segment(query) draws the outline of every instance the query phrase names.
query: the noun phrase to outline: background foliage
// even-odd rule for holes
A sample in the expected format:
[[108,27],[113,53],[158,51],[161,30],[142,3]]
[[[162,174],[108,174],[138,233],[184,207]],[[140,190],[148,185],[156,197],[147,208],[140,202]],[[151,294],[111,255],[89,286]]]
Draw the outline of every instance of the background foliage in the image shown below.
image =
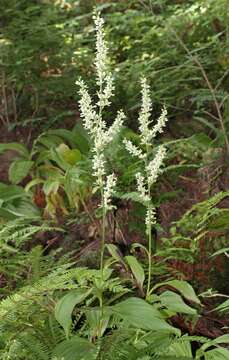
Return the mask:
[[[112,360],[115,353],[115,360],[184,359],[226,360],[228,356],[228,256],[229,214],[228,210],[229,168],[227,140],[229,129],[229,23],[228,0],[121,0],[117,1],[93,0],[1,0],[0,5],[0,121],[1,125],[0,148],[0,360],[55,359],[75,360],[76,348],[81,358]],[[114,202],[116,207],[107,217],[107,275],[105,287],[106,305],[109,313],[104,329],[105,337],[98,339],[99,259],[98,248],[101,213],[97,208],[98,200],[92,190],[90,144],[79,118],[75,81],[81,76],[88,83],[91,94],[95,94],[94,79],[94,35],[92,15],[94,5],[100,10],[106,22],[106,33],[111,53],[110,65],[114,70],[116,95],[106,115],[109,125],[117,109],[123,108],[127,116],[125,126],[106,153],[109,165],[119,177],[118,189]],[[136,132],[138,111],[140,106],[140,79],[143,74],[147,77],[151,86],[154,118],[158,116],[163,105],[168,108],[169,122],[162,139],[169,150],[164,171],[153,191],[153,201],[157,210],[157,223],[153,235],[156,253],[153,257],[153,278],[154,290],[149,304],[143,301],[145,275],[147,275],[147,257],[145,252],[144,209],[136,194],[134,175],[143,165],[129,157],[120,140],[125,136],[138,146],[141,142]],[[157,329],[145,328],[150,311],[148,306],[152,306],[157,315],[154,319]],[[190,283],[191,291],[188,285],[173,287],[177,280]],[[142,319],[135,317],[141,304]],[[161,332],[163,326],[167,326],[168,333]]]

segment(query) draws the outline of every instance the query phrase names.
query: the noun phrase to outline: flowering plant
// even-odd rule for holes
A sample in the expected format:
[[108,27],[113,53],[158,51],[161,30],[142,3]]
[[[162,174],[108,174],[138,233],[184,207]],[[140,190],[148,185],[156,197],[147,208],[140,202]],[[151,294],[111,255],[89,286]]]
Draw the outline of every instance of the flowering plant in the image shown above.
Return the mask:
[[96,54],[95,63],[97,91],[97,98],[94,104],[87,87],[83,80],[80,79],[76,82],[79,87],[80,100],[79,103],[81,115],[85,129],[88,131],[92,141],[92,159],[93,175],[95,178],[95,191],[100,190],[102,214],[102,225],[100,261],[101,279],[103,281],[104,256],[105,244],[105,221],[107,211],[111,208],[111,198],[114,193],[117,180],[115,173],[107,174],[106,169],[106,161],[104,153],[106,147],[114,138],[121,128],[125,117],[123,112],[119,111],[112,125],[108,127],[104,119],[103,112],[104,108],[111,104],[110,98],[113,96],[114,90],[113,78],[108,65],[108,47],[105,38],[104,27],[104,21],[100,16],[100,14],[95,12],[93,17],[95,25],[96,35]]
[[145,148],[145,152],[139,147],[133,144],[130,140],[124,139],[124,145],[129,153],[144,162],[144,173],[138,172],[136,175],[137,189],[141,200],[147,209],[145,221],[146,225],[146,232],[148,239],[148,280],[146,297],[149,295],[150,289],[152,266],[152,226],[156,223],[154,206],[151,200],[151,187],[156,181],[161,171],[161,167],[166,154],[165,146],[161,145],[158,149],[154,158],[150,161],[150,155],[153,140],[157,134],[163,132],[163,128],[165,127],[167,119],[167,112],[166,108],[163,108],[162,112],[155,125],[151,129],[151,120],[150,120],[152,108],[152,103],[150,97],[150,89],[145,78],[142,78],[141,84],[142,104],[138,120],[139,120],[140,142]]

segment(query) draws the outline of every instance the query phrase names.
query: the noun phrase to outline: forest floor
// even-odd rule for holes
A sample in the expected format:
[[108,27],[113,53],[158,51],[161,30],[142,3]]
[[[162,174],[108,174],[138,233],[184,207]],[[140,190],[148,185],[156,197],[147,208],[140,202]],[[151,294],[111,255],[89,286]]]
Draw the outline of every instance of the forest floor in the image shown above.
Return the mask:
[[[158,219],[163,229],[163,233],[156,234],[159,243],[161,236],[169,236],[169,230],[174,222],[181,218],[183,214],[194,205],[221,191],[226,191],[229,187],[229,166],[224,165],[223,170],[216,178],[215,173],[215,169],[220,165],[221,167],[224,160],[223,153],[220,160],[221,164],[216,164],[198,169],[189,170],[178,177],[175,186],[166,181],[162,182],[160,192],[171,192],[177,189],[182,189],[181,194],[170,200],[165,201],[160,207],[158,213]],[[92,254],[99,248],[98,220],[95,221],[89,225],[85,224],[71,224],[68,228],[68,232],[67,236],[59,233],[49,234],[38,234],[32,242],[30,246],[40,244],[46,247],[47,251],[57,248],[61,246],[63,251],[76,250],[76,259],[89,266],[98,260]],[[176,273],[180,271],[183,275],[183,279],[191,282],[198,283],[199,288],[203,285],[217,289],[217,291],[229,295],[228,280],[228,267],[226,262],[221,257],[216,261],[209,261],[205,256],[205,245],[203,245],[203,253],[198,263],[190,264],[177,260],[172,260],[168,262],[171,273]],[[201,316],[197,319],[196,323],[185,321],[183,315],[176,315],[172,320],[173,324],[191,335],[199,335],[214,338],[224,334],[223,327],[229,327],[229,316],[219,316],[219,314],[211,311],[217,304],[216,299],[212,298],[204,301],[205,309]],[[127,225],[129,220],[128,215],[131,205],[127,202],[119,207],[117,212],[109,218],[111,228],[115,230],[110,232],[108,241],[119,244],[120,250],[124,252],[129,250],[132,243],[143,241],[135,231],[130,232]],[[38,135],[38,128],[31,132],[31,129],[25,127],[21,128],[19,127],[12,131],[2,131],[0,134],[0,143],[13,142],[20,142],[24,144],[31,144],[33,139]],[[8,171],[11,161],[15,156],[15,152],[9,150],[0,155],[0,182],[9,183],[8,178]],[[229,207],[229,198],[225,198],[218,206]],[[207,240],[211,241],[219,234],[214,232],[209,234]],[[60,217],[59,221],[62,226],[64,220]],[[88,211],[93,204],[88,204]],[[77,245],[73,242],[77,237]],[[216,271],[211,271],[213,266]],[[215,272],[215,276],[209,275]],[[220,276],[216,275],[220,272]]]

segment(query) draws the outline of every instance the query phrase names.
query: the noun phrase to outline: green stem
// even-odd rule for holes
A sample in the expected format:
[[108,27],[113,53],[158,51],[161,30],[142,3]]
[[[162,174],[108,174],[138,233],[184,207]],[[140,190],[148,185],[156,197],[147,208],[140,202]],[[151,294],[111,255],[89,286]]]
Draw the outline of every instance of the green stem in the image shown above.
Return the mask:
[[[152,235],[151,228],[152,230],[151,222],[150,220],[148,227],[148,280],[147,287],[146,298],[148,297],[150,290],[151,281],[152,267]],[[150,211],[150,204],[148,207],[148,211]]]
[[104,261],[105,241],[105,228],[106,224],[105,223],[106,217],[106,213],[104,203],[104,193],[103,186],[102,184],[100,191],[102,203],[102,222],[100,250],[100,262],[101,282],[101,291],[99,301],[99,305],[101,310],[101,314],[99,330],[99,337],[103,336],[102,335],[103,319],[103,292],[104,272]]
[[[103,289],[104,283],[104,261],[105,241],[105,228],[106,224],[105,223],[106,217],[106,213],[104,203],[104,189],[103,178],[99,179],[100,183],[100,192],[102,204],[102,222],[100,250],[100,263],[101,283],[101,292],[99,300],[99,304],[101,311],[101,315],[99,329],[99,337],[102,337],[103,319],[103,312],[104,314],[103,307]],[[103,108],[100,104],[99,109],[99,119],[101,119],[102,115]],[[99,91],[101,95],[103,90],[102,84],[100,84],[100,88]]]
[[[151,222],[152,221],[150,221],[147,227],[148,245],[148,277],[147,286],[146,299],[149,295],[151,282],[152,264],[152,233],[151,228],[152,230]],[[146,145],[146,154],[145,167],[147,168],[148,163],[149,149],[149,145]],[[148,180],[147,187],[148,195],[151,200],[151,186]],[[147,206],[147,208],[148,214],[151,210],[151,206],[150,201]]]
[[101,238],[100,255],[100,263],[101,279],[102,283],[103,281],[103,276],[104,264],[104,260],[105,242],[105,228],[106,224],[105,223],[106,217],[106,213],[104,205],[104,193],[103,188],[101,188],[101,192],[102,206],[102,229]]

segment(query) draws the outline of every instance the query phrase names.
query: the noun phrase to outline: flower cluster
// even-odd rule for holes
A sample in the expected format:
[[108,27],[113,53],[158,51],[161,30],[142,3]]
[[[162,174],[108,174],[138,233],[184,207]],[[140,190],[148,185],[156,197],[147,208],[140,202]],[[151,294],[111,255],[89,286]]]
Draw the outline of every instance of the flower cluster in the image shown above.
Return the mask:
[[[144,163],[144,171],[136,173],[137,191],[140,199],[146,208],[146,215],[145,219],[146,231],[149,243],[149,259],[151,256],[152,237],[151,233],[152,225],[156,223],[156,216],[154,207],[151,200],[151,187],[156,181],[160,173],[162,172],[161,167],[166,154],[166,149],[164,145],[159,146],[155,156],[152,160],[149,160],[152,145],[152,141],[158,133],[162,132],[167,120],[167,111],[164,107],[160,116],[155,125],[152,128],[150,119],[152,110],[152,103],[150,97],[150,89],[145,78],[143,78],[141,82],[141,87],[142,103],[138,119],[139,123],[140,139],[140,143],[146,150],[145,152],[139,147],[133,144],[130,140],[126,139],[122,140],[126,149],[131,155],[136,157]],[[151,260],[149,260],[149,271],[147,293],[150,289],[151,269]]]
[[150,125],[150,119],[152,107],[152,103],[150,97],[150,89],[145,78],[144,77],[141,81],[141,85],[142,89],[141,88],[142,100],[142,104],[141,109],[139,115],[139,126],[141,141],[142,144],[150,144],[150,143],[152,136],[152,129],[151,131],[149,127]]
[[92,100],[89,94],[88,89],[86,85],[82,79],[79,79],[76,83],[79,87],[79,94],[80,96],[79,105],[81,117],[82,118],[85,129],[89,131],[91,134],[93,133],[94,125],[95,120],[97,115],[96,114],[95,108],[92,103]]
[[152,103],[150,97],[150,88],[145,78],[143,78],[141,82],[142,90],[141,89],[142,99],[142,104],[139,116],[139,127],[140,133],[141,143],[145,145],[150,145],[153,138],[159,133],[163,132],[163,128],[164,128],[168,119],[167,118],[167,112],[166,108],[163,108],[162,112],[156,123],[152,129],[150,127],[151,122],[150,119],[152,108]]
[[[150,203],[150,189],[151,185],[157,181],[158,176],[161,172],[161,168],[164,158],[166,154],[166,150],[164,146],[160,146],[153,160],[148,161],[148,152],[144,153],[139,147],[134,145],[130,140],[124,138],[123,142],[127,151],[132,155],[139,158],[140,160],[144,160],[145,166],[145,172],[146,176],[144,176],[140,173],[136,173],[137,189],[140,195],[141,200],[145,203]],[[167,120],[167,110],[164,108],[160,117],[155,125],[151,130],[150,126],[151,122],[150,119],[152,108],[152,103],[150,97],[150,89],[145,78],[143,78],[141,82],[141,86],[142,102],[141,108],[138,120],[139,120],[139,125],[141,144],[148,148],[151,144],[152,140],[158,132],[162,132],[163,127],[164,127]]]
[[107,211],[112,208],[111,204],[111,198],[114,193],[114,189],[116,185],[117,179],[113,173],[109,175],[108,175],[106,180],[106,184],[104,189],[103,204],[105,208],[105,211]]
[[156,124],[155,125],[152,130],[152,138],[154,138],[157,134],[158,133],[162,133],[167,121],[168,121],[167,116],[167,109],[164,107],[162,110],[161,114],[158,119]]
[[144,159],[146,155],[147,154],[144,154],[140,148],[136,146],[129,140],[127,140],[126,137],[123,141],[124,144],[126,149],[130,154],[139,158],[140,159]]
[[[137,183],[137,189],[141,199],[144,202],[142,203],[146,203],[150,202],[150,195],[149,197],[150,188],[156,181],[160,173],[162,172],[161,168],[164,158],[166,154],[166,150],[164,146],[162,145],[161,145],[158,150],[153,160],[150,161],[146,166],[146,178],[139,172],[135,175]],[[148,190],[146,187],[146,182],[148,185]]]
[[156,215],[155,208],[152,206],[151,206],[147,209],[145,221],[147,234],[151,231],[151,225],[155,224],[156,222]]
[[109,144],[121,129],[125,117],[123,112],[119,111],[112,125],[108,128],[106,123],[104,120],[102,115],[104,107],[110,105],[110,98],[112,97],[114,90],[113,80],[112,75],[108,69],[108,49],[103,28],[104,22],[99,13],[95,13],[93,17],[95,25],[96,35],[96,51],[95,66],[98,89],[97,93],[98,99],[94,104],[90,95],[87,87],[83,80],[79,79],[76,83],[79,87],[79,93],[80,97],[79,104],[81,117],[85,128],[89,133],[93,142],[92,152],[93,152],[92,162],[93,170],[93,175],[96,179],[96,188],[103,189],[103,197],[102,201],[107,211],[110,206],[110,201],[116,182],[115,174],[108,175],[106,178],[106,160],[104,154],[105,147]]
[[166,154],[166,150],[164,146],[162,145],[161,145],[158,150],[153,160],[150,161],[146,167],[146,169],[148,177],[148,181],[150,186],[154,183],[156,182],[158,176],[161,172],[161,167]]
[[93,175],[96,179],[96,185],[99,187],[103,185],[103,177],[104,177],[106,173],[105,168],[105,158],[103,154],[104,153],[95,153],[92,159]]
[[97,85],[99,86],[103,86],[105,78],[110,75],[107,70],[108,62],[108,49],[107,44],[105,40],[105,35],[103,25],[104,27],[104,19],[100,17],[100,14],[95,11],[93,17],[94,22],[95,26],[96,36],[96,53],[95,64],[97,75]]
[[137,185],[137,189],[140,196],[140,198],[143,202],[143,203],[147,202],[146,203],[150,201],[150,198],[148,194],[147,195],[147,191],[145,183],[145,179],[143,175],[139,172],[134,176],[136,177]]

